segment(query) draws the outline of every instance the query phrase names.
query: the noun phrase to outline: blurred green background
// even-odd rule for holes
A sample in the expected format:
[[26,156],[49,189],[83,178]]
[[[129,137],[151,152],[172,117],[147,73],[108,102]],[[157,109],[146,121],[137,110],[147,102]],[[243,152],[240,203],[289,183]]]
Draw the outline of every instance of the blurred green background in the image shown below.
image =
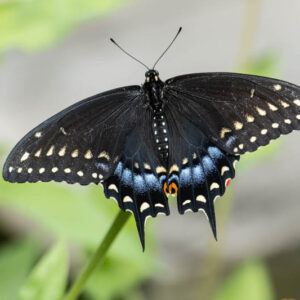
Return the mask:
[[[31,128],[63,108],[86,97],[111,88],[144,82],[144,69],[127,57],[108,41],[111,36],[146,64],[152,64],[169,42],[179,26],[183,26],[183,32],[174,45],[158,66],[162,79],[185,73],[212,71],[238,71],[276,77],[300,84],[299,48],[300,4],[298,0],[283,1],[277,0],[193,0],[186,2],[170,0],[163,1],[129,0],[28,0],[10,1],[1,0],[0,5],[0,159],[1,167],[11,147]],[[142,253],[133,219],[128,223],[115,242],[103,264],[90,279],[80,299],[147,299],[264,300],[286,298],[300,299],[300,211],[299,192],[300,148],[299,133],[293,133],[252,154],[243,157],[237,168],[237,176],[224,197],[217,201],[216,209],[218,230],[218,243],[214,241],[205,217],[200,214],[177,215],[175,201],[171,199],[171,216],[150,220],[146,227],[146,252]],[[7,183],[0,177],[0,300],[59,300],[95,249],[108,229],[118,211],[114,201],[105,199],[101,187],[45,183],[17,185]]]

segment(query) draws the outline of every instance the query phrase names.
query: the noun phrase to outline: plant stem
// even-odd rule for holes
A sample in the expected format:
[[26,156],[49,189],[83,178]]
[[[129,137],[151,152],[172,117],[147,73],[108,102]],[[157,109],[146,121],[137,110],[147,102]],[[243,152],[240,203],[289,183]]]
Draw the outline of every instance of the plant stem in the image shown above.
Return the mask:
[[120,231],[123,227],[128,219],[132,215],[129,213],[121,210],[116,217],[110,228],[94,254],[81,274],[64,297],[63,296],[63,300],[75,300],[79,295],[83,287],[95,269],[103,260],[107,252]]
[[245,11],[243,19],[243,23],[241,33],[241,37],[238,52],[238,60],[237,58],[238,66],[238,71],[242,71],[251,65],[253,61],[253,52],[258,29],[260,14],[261,9],[262,5],[262,0],[247,0],[245,4]]

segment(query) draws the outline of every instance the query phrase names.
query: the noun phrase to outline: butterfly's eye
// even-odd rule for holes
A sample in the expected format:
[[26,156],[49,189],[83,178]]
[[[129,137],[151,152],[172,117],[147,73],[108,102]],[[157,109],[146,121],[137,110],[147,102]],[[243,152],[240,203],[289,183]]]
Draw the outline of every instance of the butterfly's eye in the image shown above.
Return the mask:
[[148,75],[146,78],[146,82],[150,82],[150,77]]
[[156,82],[157,80],[158,82],[158,76],[156,74],[154,78]]

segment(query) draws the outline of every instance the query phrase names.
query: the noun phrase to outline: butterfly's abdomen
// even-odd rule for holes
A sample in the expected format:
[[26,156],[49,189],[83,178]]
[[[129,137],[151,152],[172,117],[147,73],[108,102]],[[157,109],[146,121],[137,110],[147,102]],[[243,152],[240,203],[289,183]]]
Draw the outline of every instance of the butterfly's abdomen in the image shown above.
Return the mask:
[[169,143],[169,135],[167,123],[162,109],[160,107],[158,110],[154,110],[153,113],[152,122],[152,126],[154,141],[156,145],[157,149],[160,154],[162,158],[166,163],[166,165],[168,161]]

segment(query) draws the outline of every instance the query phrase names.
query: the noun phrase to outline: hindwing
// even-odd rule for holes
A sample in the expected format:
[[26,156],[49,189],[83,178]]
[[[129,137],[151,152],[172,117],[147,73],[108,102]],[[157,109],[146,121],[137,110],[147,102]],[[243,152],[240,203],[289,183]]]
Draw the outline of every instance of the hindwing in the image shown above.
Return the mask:
[[172,105],[172,99],[168,98],[169,102],[165,109],[168,122],[169,134],[169,171],[166,189],[172,194],[177,194],[178,211],[182,214],[188,211],[196,212],[201,210],[207,215],[214,234],[216,238],[216,226],[214,206],[214,202],[216,198],[223,195],[226,188],[235,175],[234,164],[239,160],[239,156],[228,154],[212,143],[203,131],[190,120],[185,117],[176,107]]
[[151,115],[150,110],[137,110],[137,114],[142,116],[142,121],[127,137],[121,157],[112,175],[104,181],[104,190],[106,197],[115,199],[122,210],[132,212],[135,218],[143,249],[145,248],[144,228],[145,222],[148,217],[155,217],[159,214],[169,215],[169,208],[167,198],[162,188],[167,176],[166,170],[162,163],[158,154],[154,146],[152,130],[149,124],[151,124]]

